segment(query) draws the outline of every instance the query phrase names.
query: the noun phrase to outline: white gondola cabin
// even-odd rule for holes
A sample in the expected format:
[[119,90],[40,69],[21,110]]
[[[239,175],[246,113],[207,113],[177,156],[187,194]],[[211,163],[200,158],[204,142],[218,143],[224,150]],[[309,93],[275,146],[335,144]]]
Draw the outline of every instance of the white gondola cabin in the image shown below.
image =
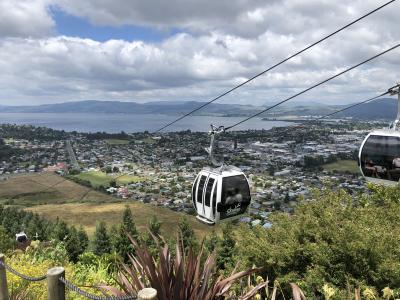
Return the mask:
[[362,143],[359,153],[359,163],[360,169],[364,177],[369,181],[381,184],[385,184],[392,185],[398,183],[400,178],[400,131],[392,130],[380,130],[369,133]]
[[376,183],[389,185],[393,185],[399,183],[400,175],[400,131],[398,131],[398,126],[400,123],[400,83],[396,86],[391,88],[388,92],[392,95],[398,95],[398,107],[397,118],[391,125],[389,129],[383,130],[377,130],[368,134],[361,145],[359,153],[358,162],[361,171],[366,180]]
[[250,203],[251,199],[249,183],[244,173],[238,169],[229,166],[216,169],[204,169],[199,173],[194,182],[192,189],[192,198],[193,204],[197,212],[197,218],[203,222],[211,225],[217,223],[221,220],[238,216],[245,212]]
[[26,234],[23,232],[19,232],[21,233],[17,233],[16,236],[16,241],[19,243],[26,243],[28,239]]

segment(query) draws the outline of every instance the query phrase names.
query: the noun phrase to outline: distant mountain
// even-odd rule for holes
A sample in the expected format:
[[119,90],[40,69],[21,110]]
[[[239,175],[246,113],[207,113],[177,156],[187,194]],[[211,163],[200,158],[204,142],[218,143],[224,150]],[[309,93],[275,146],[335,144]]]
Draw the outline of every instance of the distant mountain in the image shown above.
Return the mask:
[[[122,113],[182,115],[204,104],[203,102],[188,101],[186,102],[176,102],[163,101],[144,103],[113,101],[101,101],[90,100],[86,101],[68,102],[63,103],[34,106],[0,106],[0,113],[106,113]],[[349,117],[357,119],[366,120],[378,119],[383,120],[394,120],[397,113],[397,99],[391,98],[383,98],[366,104],[365,104],[333,116],[334,117]],[[319,116],[327,114],[351,105],[328,105],[317,103],[308,103],[295,106],[291,105],[278,107],[261,116],[271,118],[301,117],[308,116]],[[213,103],[195,113],[199,115],[234,116],[247,116],[261,111],[263,107],[249,105],[225,104]]]
[[337,114],[340,117],[350,117],[358,119],[364,119],[369,120],[376,119],[391,120],[395,120],[398,111],[397,104],[398,100],[394,98],[382,98],[369,103],[364,104],[348,110],[342,113]]
[[[89,100],[87,101],[67,102],[63,103],[34,106],[0,106],[0,112],[6,113],[124,113],[147,114],[161,114],[178,115],[186,113],[200,106],[205,103],[192,101],[190,102],[172,102],[164,101],[145,103],[144,104],[132,102],[110,101],[99,101]],[[223,104],[216,104],[212,103],[200,111],[196,114],[209,115],[246,115],[260,111],[263,108],[249,105]]]

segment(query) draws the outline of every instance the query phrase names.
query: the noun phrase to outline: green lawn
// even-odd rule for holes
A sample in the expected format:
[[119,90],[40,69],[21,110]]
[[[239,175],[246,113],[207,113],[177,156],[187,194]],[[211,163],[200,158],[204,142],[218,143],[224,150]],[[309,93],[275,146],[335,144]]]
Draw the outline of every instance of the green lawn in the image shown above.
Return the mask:
[[10,144],[14,143],[14,139],[12,138],[7,138],[5,139],[4,140],[5,144]]
[[143,139],[143,142],[147,144],[154,144],[157,142],[155,140],[149,137],[150,138],[147,138]]
[[332,163],[323,165],[324,170],[329,171],[336,171],[341,173],[348,172],[353,174],[357,174],[360,173],[359,168],[357,164],[357,161],[353,160],[339,160],[339,161]]
[[130,141],[129,140],[119,139],[107,139],[103,140],[108,144],[111,145],[125,145],[130,143]]
[[90,172],[82,173],[78,175],[75,175],[75,177],[85,180],[86,180],[90,181],[93,186],[98,186],[102,185],[105,187],[109,186],[109,184],[112,180],[116,179],[117,180],[117,184],[127,184],[132,182],[136,182],[143,181],[143,178],[138,176],[132,175],[107,175],[106,173],[99,171],[92,171]]

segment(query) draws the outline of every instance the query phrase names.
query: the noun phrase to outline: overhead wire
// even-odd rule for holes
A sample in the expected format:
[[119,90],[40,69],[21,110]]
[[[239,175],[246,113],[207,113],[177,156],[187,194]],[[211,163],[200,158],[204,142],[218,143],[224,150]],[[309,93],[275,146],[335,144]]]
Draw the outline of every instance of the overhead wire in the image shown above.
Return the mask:
[[229,130],[245,122],[262,114],[295,98],[313,89],[334,79],[354,69],[375,59],[399,47],[400,43],[399,43],[394,46],[369,58],[340,72],[332,76],[297,93],[263,110],[244,119],[230,126],[226,127],[225,126],[225,130]]
[[336,30],[313,43],[298,51],[286,58],[282,60],[263,71],[255,75],[225,92],[221,94],[209,101],[196,108],[172,121],[168,123],[154,132],[155,133],[159,132],[174,124],[214,102],[241,87],[270,71],[286,62],[322,42],[356,23],[396,1],[397,0],[391,0],[378,7]]

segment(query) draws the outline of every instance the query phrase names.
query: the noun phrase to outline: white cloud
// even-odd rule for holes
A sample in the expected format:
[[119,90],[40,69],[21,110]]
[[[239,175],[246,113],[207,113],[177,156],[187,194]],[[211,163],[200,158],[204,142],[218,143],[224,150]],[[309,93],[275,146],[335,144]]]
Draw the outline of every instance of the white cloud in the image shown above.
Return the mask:
[[41,37],[50,34],[54,26],[54,22],[48,10],[48,1],[44,0],[0,0],[0,37]]
[[[158,43],[135,41],[112,40],[100,42],[89,39],[60,36],[47,37],[43,36],[52,27],[45,2],[29,1],[38,7],[37,22],[32,24],[49,24],[35,34],[28,34],[23,27],[16,26],[14,35],[9,28],[0,40],[0,65],[2,72],[0,79],[0,104],[20,104],[54,102],[84,99],[110,99],[144,101],[159,100],[207,100],[243,81],[378,5],[374,0],[343,1],[313,0],[263,1],[210,1],[208,6],[204,2],[179,0],[163,1],[69,1],[57,0],[58,6],[70,13],[89,18],[93,23],[119,25],[128,23],[157,26],[163,29],[173,28],[190,29],[187,33],[179,33]],[[259,104],[269,101],[275,102],[325,78],[344,68],[361,61],[395,44],[400,38],[395,5],[385,9],[263,76],[220,101]],[[398,57],[400,49],[305,96],[300,99],[354,101],[383,90],[398,80],[400,74]]]

